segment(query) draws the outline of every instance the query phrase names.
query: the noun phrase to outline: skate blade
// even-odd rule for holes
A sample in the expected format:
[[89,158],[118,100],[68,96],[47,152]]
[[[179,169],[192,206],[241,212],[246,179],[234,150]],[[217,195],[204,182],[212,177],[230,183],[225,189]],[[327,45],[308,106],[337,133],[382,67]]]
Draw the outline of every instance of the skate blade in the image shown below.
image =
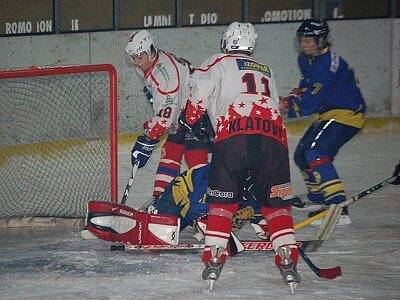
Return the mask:
[[293,295],[297,284],[295,282],[292,282],[288,283],[288,284],[290,288],[291,294]]
[[214,284],[216,280],[214,279],[208,279],[207,282],[209,288],[209,292],[213,292],[213,290]]

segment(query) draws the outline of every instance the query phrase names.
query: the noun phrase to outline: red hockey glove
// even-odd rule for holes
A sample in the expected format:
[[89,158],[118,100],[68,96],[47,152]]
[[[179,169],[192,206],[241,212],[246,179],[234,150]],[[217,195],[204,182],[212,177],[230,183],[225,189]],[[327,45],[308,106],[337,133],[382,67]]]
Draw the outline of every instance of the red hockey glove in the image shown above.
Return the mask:
[[288,96],[284,98],[280,98],[279,107],[279,109],[282,115],[289,118],[293,118],[301,116],[300,111],[299,100],[301,99],[301,95],[305,92],[305,89],[299,88],[294,88]]

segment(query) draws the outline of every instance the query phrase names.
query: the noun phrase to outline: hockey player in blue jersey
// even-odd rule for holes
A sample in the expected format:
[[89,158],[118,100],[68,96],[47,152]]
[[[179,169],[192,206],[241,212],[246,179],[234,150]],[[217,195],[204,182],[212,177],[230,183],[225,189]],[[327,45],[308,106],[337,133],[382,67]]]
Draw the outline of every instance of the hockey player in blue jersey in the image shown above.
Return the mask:
[[[329,31],[328,23],[322,19],[310,19],[303,22],[297,31],[297,36],[299,47],[298,63],[302,76],[299,86],[293,90],[288,97],[281,99],[280,106],[282,112],[288,118],[293,118],[314,115],[314,121],[302,137],[295,151],[294,160],[303,174],[308,190],[308,197],[311,201],[328,205],[342,203],[346,198],[343,185],[333,164],[334,159],[340,148],[358,133],[365,123],[366,104],[360,91],[356,84],[353,71],[349,67],[345,60],[330,50],[330,44],[327,39]],[[341,218],[342,224],[351,223],[346,207]]]
[[[201,239],[205,228],[208,209],[208,205],[206,197],[210,165],[206,164],[188,170],[178,175],[166,188],[160,199],[159,199],[148,206],[147,211],[153,214],[160,214],[177,216],[180,220],[181,229],[192,225],[198,232],[194,238]],[[261,207],[255,199],[251,191],[252,185],[251,178],[248,178],[247,185],[243,198],[239,205],[239,209],[233,218],[233,231],[238,230],[248,221],[258,236],[263,239],[268,239],[267,232],[267,226],[261,214]]]

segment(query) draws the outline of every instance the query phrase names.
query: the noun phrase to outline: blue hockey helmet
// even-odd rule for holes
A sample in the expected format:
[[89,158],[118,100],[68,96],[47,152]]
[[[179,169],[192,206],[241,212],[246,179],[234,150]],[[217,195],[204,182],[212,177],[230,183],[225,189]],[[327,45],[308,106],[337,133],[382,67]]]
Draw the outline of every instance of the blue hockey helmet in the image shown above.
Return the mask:
[[297,30],[297,36],[298,38],[305,37],[310,37],[314,38],[315,41],[320,49],[325,48],[327,45],[327,37],[329,32],[329,28],[327,23],[324,19],[320,18],[317,18],[313,19],[308,19],[302,22],[300,26]]

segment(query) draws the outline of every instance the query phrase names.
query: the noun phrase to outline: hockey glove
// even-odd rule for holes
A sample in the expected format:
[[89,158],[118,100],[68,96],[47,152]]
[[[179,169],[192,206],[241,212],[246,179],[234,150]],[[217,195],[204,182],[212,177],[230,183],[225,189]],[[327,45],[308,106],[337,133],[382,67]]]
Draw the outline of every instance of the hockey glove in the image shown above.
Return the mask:
[[137,139],[131,151],[131,162],[133,166],[138,159],[139,163],[138,169],[139,168],[141,168],[145,166],[150,158],[155,147],[158,141],[156,140],[152,140],[145,135],[140,135]]
[[305,89],[298,88],[294,88],[288,96],[284,98],[280,98],[279,107],[281,114],[287,117],[288,118],[293,118],[300,117],[301,115],[299,102],[301,98],[301,96],[305,91]]

